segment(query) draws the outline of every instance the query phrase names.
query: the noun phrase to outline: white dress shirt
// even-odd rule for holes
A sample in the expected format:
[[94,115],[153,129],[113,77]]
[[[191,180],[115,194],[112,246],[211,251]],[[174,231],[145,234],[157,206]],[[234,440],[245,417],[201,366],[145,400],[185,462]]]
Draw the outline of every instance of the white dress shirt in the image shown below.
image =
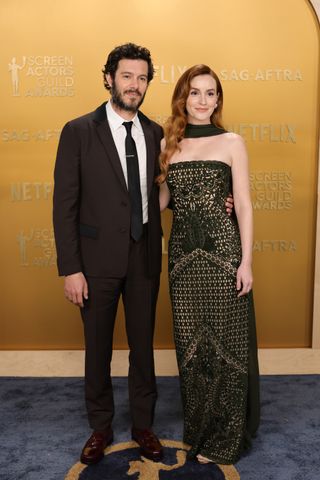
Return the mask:
[[[145,138],[143,130],[137,114],[136,114],[132,120],[133,123],[131,133],[132,131],[132,136],[135,142],[138,156],[140,180],[140,184],[142,200],[143,223],[148,222],[148,209],[147,186],[146,150]],[[108,121],[115,144],[117,149],[121,164],[126,183],[128,186],[127,175],[127,166],[125,152],[125,140],[127,133],[123,123],[128,121],[120,116],[112,107],[110,100],[106,105],[106,112]]]

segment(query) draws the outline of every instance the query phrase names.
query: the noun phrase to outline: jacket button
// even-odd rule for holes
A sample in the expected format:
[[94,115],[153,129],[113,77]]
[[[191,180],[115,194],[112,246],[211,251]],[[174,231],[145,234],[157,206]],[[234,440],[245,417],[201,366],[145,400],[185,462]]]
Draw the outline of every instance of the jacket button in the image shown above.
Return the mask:
[[126,207],[128,205],[127,202],[123,201],[121,201],[121,206]]
[[126,231],[126,228],[120,228],[119,232],[120,230],[120,233],[126,233],[127,229]]

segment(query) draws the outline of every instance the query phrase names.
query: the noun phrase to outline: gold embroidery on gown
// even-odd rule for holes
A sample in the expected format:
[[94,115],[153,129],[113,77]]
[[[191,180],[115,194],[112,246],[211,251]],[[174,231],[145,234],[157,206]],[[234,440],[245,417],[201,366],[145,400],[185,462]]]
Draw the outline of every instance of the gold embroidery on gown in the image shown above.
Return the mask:
[[246,430],[247,425],[249,363],[250,325],[254,320],[252,316],[252,294],[239,297],[236,288],[236,272],[241,260],[241,245],[239,231],[235,216],[228,217],[224,202],[231,189],[231,168],[223,162],[210,160],[206,161],[184,161],[170,165],[167,181],[171,196],[173,211],[173,222],[169,245],[169,280],[174,322],[174,332],[181,387],[184,415],[184,442],[192,446],[188,456],[193,457],[199,453],[217,463],[231,464],[238,459],[245,445],[248,434]]

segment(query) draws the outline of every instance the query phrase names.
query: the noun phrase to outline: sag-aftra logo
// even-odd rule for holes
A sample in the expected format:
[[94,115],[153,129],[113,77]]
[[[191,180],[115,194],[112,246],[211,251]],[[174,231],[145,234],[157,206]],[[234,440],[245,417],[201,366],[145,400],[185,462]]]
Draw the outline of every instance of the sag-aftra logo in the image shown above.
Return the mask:
[[188,447],[181,442],[170,440],[161,440],[164,450],[164,458],[162,462],[154,462],[145,458],[140,455],[138,446],[134,441],[116,444],[106,449],[104,459],[98,464],[91,466],[87,466],[79,462],[74,465],[69,471],[64,480],[128,480],[132,479],[137,480],[240,480],[240,476],[233,465],[200,464],[196,461],[187,461],[186,458]]

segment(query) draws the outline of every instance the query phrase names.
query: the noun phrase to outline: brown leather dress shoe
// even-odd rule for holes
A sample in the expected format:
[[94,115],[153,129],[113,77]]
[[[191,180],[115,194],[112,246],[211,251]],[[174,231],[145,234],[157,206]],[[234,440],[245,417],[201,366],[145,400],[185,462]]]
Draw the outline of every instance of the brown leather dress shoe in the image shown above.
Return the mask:
[[80,460],[83,463],[88,465],[98,463],[104,456],[104,451],[106,447],[112,443],[113,439],[113,432],[111,428],[104,431],[94,431],[90,437],[87,441],[81,453]]
[[132,439],[138,443],[140,447],[140,453],[145,457],[156,462],[160,461],[163,456],[163,450],[161,445],[158,439],[154,433],[150,430],[146,429],[140,429],[132,428]]

